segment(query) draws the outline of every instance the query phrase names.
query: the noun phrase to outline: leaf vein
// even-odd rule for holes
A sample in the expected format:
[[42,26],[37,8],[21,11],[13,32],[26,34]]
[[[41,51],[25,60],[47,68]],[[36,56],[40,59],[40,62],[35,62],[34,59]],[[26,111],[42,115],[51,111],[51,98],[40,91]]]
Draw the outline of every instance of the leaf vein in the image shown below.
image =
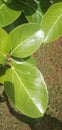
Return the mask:
[[37,107],[37,105],[35,103],[35,101],[34,103],[30,95],[22,82],[15,69],[14,68],[13,66],[12,68],[18,79],[20,83],[21,83],[25,90],[28,95],[32,101],[33,103],[36,107],[38,110],[38,111],[40,111],[40,114],[41,112],[42,111],[38,109],[40,108]]
[[62,13],[55,22],[49,31],[44,41],[45,43],[48,37],[48,35],[57,23],[62,16]]

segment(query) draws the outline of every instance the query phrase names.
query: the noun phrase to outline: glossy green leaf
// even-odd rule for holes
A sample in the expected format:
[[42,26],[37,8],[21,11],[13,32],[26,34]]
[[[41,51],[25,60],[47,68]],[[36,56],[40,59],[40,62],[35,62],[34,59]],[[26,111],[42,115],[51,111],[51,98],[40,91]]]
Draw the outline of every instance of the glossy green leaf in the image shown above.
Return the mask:
[[58,37],[62,35],[62,2],[58,2],[60,3],[57,3],[51,6],[48,10],[44,16],[42,20],[42,24],[41,27],[42,25],[41,29],[42,28],[44,32],[44,37],[45,35],[44,39],[44,43],[49,43],[53,41],[58,38]]
[[33,54],[39,47],[43,41],[44,36],[43,31],[39,28],[41,28],[39,24],[25,24],[20,26],[19,26],[13,30],[10,34],[10,35],[12,42],[12,46],[11,44],[12,48],[11,55],[17,57],[22,58],[27,57]]
[[2,29],[0,27],[0,64],[4,64],[6,61],[6,57],[9,53],[11,48],[9,47],[11,47],[10,38],[8,34]]
[[51,7],[51,4],[49,0],[16,0],[18,1],[22,4],[21,5],[23,12],[24,12],[26,17],[29,22],[34,23],[41,23],[42,18],[44,13],[46,12],[49,7],[50,5]]
[[13,67],[8,69],[6,72],[6,79],[4,83],[5,90],[7,94],[13,102],[16,107],[19,110],[26,115],[30,117],[35,118],[43,116],[45,112],[47,106],[48,100],[48,95],[46,86],[42,75],[37,68],[28,63],[22,62],[21,63],[19,62],[17,63],[16,62],[12,63],[13,65]]
[[8,4],[4,2],[2,1],[4,0],[0,0],[0,27],[3,27],[11,23],[17,19],[21,13],[21,10],[19,5],[16,1],[12,0],[13,1],[9,4]]
[[40,4],[40,1],[30,0],[18,0],[20,3],[21,8],[22,7],[23,12],[24,12],[26,17],[29,22],[34,23],[41,23],[41,20],[43,15]]

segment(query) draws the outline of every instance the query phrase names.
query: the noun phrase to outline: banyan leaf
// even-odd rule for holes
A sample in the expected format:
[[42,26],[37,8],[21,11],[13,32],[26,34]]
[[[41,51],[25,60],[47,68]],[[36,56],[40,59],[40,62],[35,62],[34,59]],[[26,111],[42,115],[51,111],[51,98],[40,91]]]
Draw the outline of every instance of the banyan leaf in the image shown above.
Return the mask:
[[19,58],[11,56],[13,57],[10,58],[18,62],[26,62],[31,64],[35,66],[36,66],[36,61],[34,57],[32,56],[31,56],[24,58]]
[[14,21],[19,17],[21,13],[21,9],[19,4],[15,1],[13,0],[9,3],[5,2],[2,0],[0,0],[0,27],[2,27],[6,26]]
[[27,19],[30,23],[41,23],[42,18],[43,14],[40,3],[40,1],[30,0],[17,0],[20,2],[20,6],[21,6],[24,13]]
[[39,70],[34,66],[30,64],[25,62],[20,62],[22,63],[18,62],[13,62],[12,65],[13,66],[6,71],[6,75],[5,79],[4,86],[6,93],[10,99],[11,99],[14,104],[16,108],[26,115],[30,117],[35,118],[43,116],[45,112],[47,106],[48,100],[48,94],[45,82],[44,81],[43,77]]
[[48,0],[16,0],[19,1],[23,11],[24,12],[26,17],[29,22],[34,23],[41,23],[42,19],[42,18],[44,14],[51,5],[51,2]]
[[58,38],[58,37],[62,35],[62,2],[58,2],[60,3],[57,3],[51,6],[43,17],[41,25],[42,30],[43,28],[44,34],[44,43],[49,43],[53,41]]
[[6,62],[6,58],[9,53],[11,49],[11,44],[9,35],[2,29],[0,27],[0,64],[5,64]]
[[39,24],[35,24],[31,23],[33,24],[27,23],[29,24],[26,24],[19,26],[16,28],[11,32],[10,31],[10,35],[9,33],[11,39],[12,45],[11,43],[12,48],[11,53],[10,55],[21,58],[24,58],[29,56],[33,54],[39,47],[43,41],[44,35],[42,29],[41,31],[41,26]]

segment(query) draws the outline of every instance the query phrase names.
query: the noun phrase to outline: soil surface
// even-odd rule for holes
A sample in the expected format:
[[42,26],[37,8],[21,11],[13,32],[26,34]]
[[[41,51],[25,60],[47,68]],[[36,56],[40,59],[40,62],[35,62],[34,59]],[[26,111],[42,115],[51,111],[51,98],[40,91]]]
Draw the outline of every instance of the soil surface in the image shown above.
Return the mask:
[[13,105],[12,104],[11,102],[10,104],[10,100],[9,102],[5,94],[3,94],[3,96],[0,100],[0,130],[62,130],[62,122],[61,122],[58,120],[52,117],[47,115],[46,113],[43,118],[36,119],[32,119],[23,115],[16,110],[15,109]]
[[40,48],[34,55],[36,59],[38,68],[39,68],[43,75],[48,88],[49,96],[49,102],[46,114],[45,115],[43,118],[36,119],[32,119],[25,116],[20,113],[16,110],[15,109],[11,102],[9,101],[8,100],[4,92],[2,95],[1,97],[0,95],[0,130],[62,130],[62,38],[59,39],[53,43],[49,45],[42,45]]
[[42,45],[38,51],[36,52],[34,56],[35,56],[37,63],[37,65],[39,69],[42,73],[44,77],[48,90],[49,94],[49,103],[47,113],[52,116],[55,117],[61,121],[62,121],[62,38],[59,38],[59,39],[49,45]]

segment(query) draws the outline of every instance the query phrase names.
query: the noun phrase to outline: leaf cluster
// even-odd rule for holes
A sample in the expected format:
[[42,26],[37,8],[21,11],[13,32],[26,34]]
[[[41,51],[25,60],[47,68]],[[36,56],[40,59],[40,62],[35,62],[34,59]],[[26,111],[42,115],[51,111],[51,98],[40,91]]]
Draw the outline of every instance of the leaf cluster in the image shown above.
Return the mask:
[[34,59],[32,58],[32,54],[42,45],[40,44],[45,44],[50,43],[62,35],[62,2],[56,3],[52,5],[51,6],[51,2],[49,0],[45,1],[39,0],[1,0],[0,3],[0,84],[1,82],[4,86],[5,91],[9,98],[11,99],[14,104],[16,108],[26,115],[30,117],[35,118],[43,116],[46,110],[48,102],[48,93],[46,85],[43,77],[40,71],[36,68]]

